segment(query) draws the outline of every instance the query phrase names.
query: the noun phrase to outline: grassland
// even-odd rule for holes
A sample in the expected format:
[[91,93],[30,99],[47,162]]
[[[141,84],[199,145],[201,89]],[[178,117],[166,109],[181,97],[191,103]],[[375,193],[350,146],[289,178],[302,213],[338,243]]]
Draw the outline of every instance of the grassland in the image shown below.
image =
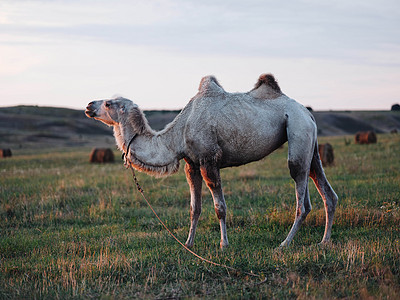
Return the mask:
[[[230,247],[224,252],[219,251],[219,225],[213,209],[211,196],[204,186],[203,208],[195,243],[194,250],[205,258],[266,277],[266,283],[257,285],[259,279],[202,262],[181,248],[162,228],[134,187],[128,171],[119,163],[103,165],[88,164],[89,148],[71,148],[56,152],[23,150],[15,151],[13,158],[0,160],[0,299],[27,298],[172,298],[176,297],[243,298],[358,298],[400,299],[400,159],[400,135],[378,135],[378,143],[371,145],[345,145],[344,137],[322,137],[320,142],[331,142],[335,152],[335,166],[326,168],[327,176],[340,198],[336,214],[331,244],[323,247],[317,245],[323,235],[325,219],[322,202],[314,187],[310,187],[313,209],[289,248],[282,250],[275,249],[286,236],[293,221],[295,205],[294,183],[289,176],[286,160],[287,147],[280,149],[264,160],[238,168],[224,169],[222,174],[229,213],[227,218]],[[182,168],[178,174],[167,178],[156,179],[139,173],[138,178],[159,215],[182,241],[186,240],[189,223],[189,192]]]

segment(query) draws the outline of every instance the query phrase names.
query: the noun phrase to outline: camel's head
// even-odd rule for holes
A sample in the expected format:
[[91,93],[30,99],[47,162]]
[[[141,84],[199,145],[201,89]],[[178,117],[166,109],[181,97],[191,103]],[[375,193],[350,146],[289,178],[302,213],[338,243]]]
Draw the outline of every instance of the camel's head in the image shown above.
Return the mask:
[[102,122],[110,126],[113,126],[119,124],[124,114],[129,111],[133,108],[137,108],[137,105],[130,100],[120,97],[108,100],[99,100],[90,102],[87,106],[85,113],[88,117],[93,118]]

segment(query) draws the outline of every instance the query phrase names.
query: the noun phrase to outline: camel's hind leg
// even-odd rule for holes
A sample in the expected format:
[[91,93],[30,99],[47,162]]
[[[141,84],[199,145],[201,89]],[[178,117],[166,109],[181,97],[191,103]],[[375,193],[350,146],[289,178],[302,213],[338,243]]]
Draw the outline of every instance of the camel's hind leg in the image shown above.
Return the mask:
[[338,197],[330,185],[325,175],[319,156],[318,150],[318,146],[316,143],[311,165],[310,172],[310,176],[313,180],[324,202],[325,209],[326,213],[326,219],[325,232],[321,243],[325,243],[329,241],[331,234],[332,227],[334,215],[336,207],[338,201]]
[[196,229],[201,212],[201,199],[202,179],[200,169],[191,164],[186,160],[185,170],[187,181],[189,185],[191,197],[190,210],[191,224],[189,232],[188,238],[185,244],[188,247],[193,247]]
[[294,179],[296,192],[296,209],[295,220],[289,233],[285,240],[281,243],[281,247],[287,246],[290,244],[301,225],[308,215],[312,208],[309,196],[308,186],[308,182],[310,166],[313,155],[314,146],[316,137],[316,130],[312,131],[313,128],[302,128],[290,122],[290,118],[289,117],[287,130],[288,138],[288,165],[291,177]]
[[296,210],[295,219],[291,229],[288,235],[285,240],[281,243],[281,247],[287,246],[290,244],[301,225],[308,215],[312,208],[309,196],[308,183],[308,171],[304,171],[304,166],[293,162],[289,160],[289,164],[290,172],[292,177],[295,181],[296,195]]

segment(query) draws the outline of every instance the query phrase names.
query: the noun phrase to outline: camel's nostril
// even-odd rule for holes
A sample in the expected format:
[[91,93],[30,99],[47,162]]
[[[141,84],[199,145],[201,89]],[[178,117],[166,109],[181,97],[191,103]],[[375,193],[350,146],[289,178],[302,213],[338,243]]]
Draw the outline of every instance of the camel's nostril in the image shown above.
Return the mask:
[[85,114],[89,117],[94,117],[96,115],[94,111],[93,112],[92,107],[94,103],[95,102],[90,102],[87,106],[85,112]]
[[96,113],[88,109],[85,111],[85,113],[87,116],[92,118],[96,116]]

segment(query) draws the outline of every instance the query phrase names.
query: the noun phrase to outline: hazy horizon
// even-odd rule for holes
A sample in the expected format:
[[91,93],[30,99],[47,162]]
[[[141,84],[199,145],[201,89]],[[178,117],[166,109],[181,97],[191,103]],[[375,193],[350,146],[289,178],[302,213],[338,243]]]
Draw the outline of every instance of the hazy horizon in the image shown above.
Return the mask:
[[[361,112],[366,111],[364,112],[385,111],[391,111],[391,106],[387,109],[325,109],[319,110],[314,108],[310,106],[306,106],[307,108],[311,107],[311,109],[315,112]],[[14,105],[6,106],[0,105],[0,108],[10,108],[23,106],[28,107],[50,108],[70,109],[84,112],[85,111],[85,107],[82,108],[78,107],[79,108],[64,106],[56,106],[58,105],[52,106],[46,105],[26,104],[16,104],[18,105]],[[139,107],[144,111],[179,111],[183,109],[185,107],[177,108],[145,108]],[[393,105],[396,104],[400,104],[400,103],[393,103]]]

